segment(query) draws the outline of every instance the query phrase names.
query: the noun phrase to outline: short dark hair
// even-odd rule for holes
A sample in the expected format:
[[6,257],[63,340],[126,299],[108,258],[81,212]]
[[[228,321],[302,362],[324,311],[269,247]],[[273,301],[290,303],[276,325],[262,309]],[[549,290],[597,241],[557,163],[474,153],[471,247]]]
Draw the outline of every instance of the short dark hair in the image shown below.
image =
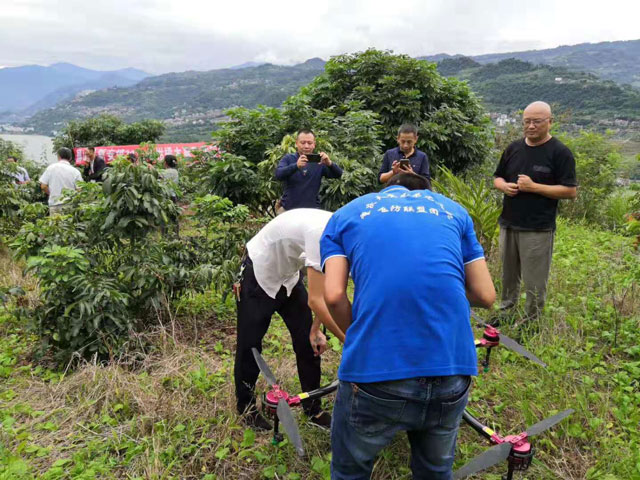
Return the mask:
[[91,146],[87,147],[87,150],[89,150],[93,152],[95,152],[95,148],[94,146]]
[[431,185],[429,179],[420,175],[413,173],[409,173],[403,172],[392,176],[390,180],[386,183],[386,187],[394,185],[399,185],[405,187],[410,190],[424,190],[426,189],[431,190]]
[[177,163],[177,159],[175,155],[174,155],[169,154],[164,156],[164,160],[165,164],[171,168],[175,168],[175,167]]
[[130,162],[135,163],[138,161],[138,157],[137,156],[134,152],[130,152],[127,156],[127,158]]
[[63,147],[58,150],[57,154],[59,158],[64,160],[71,161],[73,157],[72,156],[72,150],[66,147]]
[[18,160],[17,156],[13,155],[8,155],[7,158],[7,160],[12,159],[16,162],[18,162]]
[[418,128],[414,125],[409,123],[405,123],[400,126],[398,130],[398,137],[402,134],[409,133],[413,134],[417,136],[418,134]]
[[315,139],[315,134],[311,129],[307,128],[301,128],[303,129],[299,129],[296,135],[296,140],[298,139],[301,134],[312,134],[314,137]]

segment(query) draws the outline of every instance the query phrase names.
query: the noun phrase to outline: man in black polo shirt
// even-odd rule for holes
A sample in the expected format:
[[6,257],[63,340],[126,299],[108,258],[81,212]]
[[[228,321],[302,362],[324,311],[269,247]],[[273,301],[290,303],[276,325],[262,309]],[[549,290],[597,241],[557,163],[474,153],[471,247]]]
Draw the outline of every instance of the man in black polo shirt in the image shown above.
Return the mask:
[[570,150],[558,140],[550,135],[552,120],[551,110],[548,104],[538,101],[527,106],[523,114],[524,138],[510,144],[503,153],[494,175],[494,187],[504,193],[503,208],[499,221],[500,227],[500,245],[503,267],[501,309],[505,310],[516,306],[519,296],[520,280],[523,280],[526,293],[525,313],[527,319],[538,317],[544,305],[546,294],[546,287],[551,263],[558,199],[575,198],[577,194],[577,184],[574,158]]
[[[403,171],[415,173],[425,177],[430,180],[429,163],[427,155],[423,152],[415,148],[418,138],[418,128],[411,124],[404,124],[399,128],[397,139],[398,147],[386,151],[383,157],[383,161],[379,173],[379,181],[384,184],[394,175]],[[400,160],[409,159],[408,165],[402,165]]]
[[316,145],[313,131],[306,129],[302,129],[297,132],[296,144],[297,153],[285,155],[280,161],[275,173],[276,178],[284,182],[284,191],[280,201],[279,213],[297,208],[321,208],[318,195],[323,177],[339,179],[342,175],[342,169],[330,159],[326,152],[320,152],[320,163],[308,162],[307,155],[314,153]]

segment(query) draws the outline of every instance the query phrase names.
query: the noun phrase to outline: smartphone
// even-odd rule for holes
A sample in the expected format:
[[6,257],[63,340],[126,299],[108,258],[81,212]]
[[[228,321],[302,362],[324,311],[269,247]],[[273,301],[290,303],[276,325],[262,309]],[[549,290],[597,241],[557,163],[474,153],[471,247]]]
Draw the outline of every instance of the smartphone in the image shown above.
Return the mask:
[[306,155],[308,162],[313,163],[319,163],[321,162],[321,158],[320,154],[314,153],[309,153],[311,154],[306,154]]
[[399,161],[400,167],[403,167],[408,168],[410,165],[409,159],[400,159]]

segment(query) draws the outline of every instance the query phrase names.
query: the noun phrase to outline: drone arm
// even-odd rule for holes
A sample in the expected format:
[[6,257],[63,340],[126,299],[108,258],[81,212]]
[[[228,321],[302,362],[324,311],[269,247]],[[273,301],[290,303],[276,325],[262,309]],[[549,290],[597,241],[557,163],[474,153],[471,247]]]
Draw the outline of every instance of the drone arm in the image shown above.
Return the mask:
[[504,439],[496,432],[483,424],[466,409],[465,409],[463,413],[463,420],[478,433],[494,444],[504,443]]
[[295,396],[288,399],[289,406],[295,406],[299,404],[302,400],[319,398],[327,395],[337,390],[339,384],[339,380],[335,380],[335,381],[323,387],[314,390],[309,392],[305,392]]

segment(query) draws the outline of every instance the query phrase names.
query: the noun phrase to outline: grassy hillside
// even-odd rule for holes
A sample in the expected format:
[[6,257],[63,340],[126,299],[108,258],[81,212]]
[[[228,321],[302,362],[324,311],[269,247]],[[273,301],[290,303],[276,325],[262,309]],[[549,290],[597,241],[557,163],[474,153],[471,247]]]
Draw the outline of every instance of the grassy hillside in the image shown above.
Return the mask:
[[324,62],[312,59],[302,64],[291,67],[268,65],[238,69],[226,69],[203,72],[192,71],[167,74],[149,78],[132,87],[104,89],[60,104],[53,108],[39,112],[27,122],[28,126],[34,127],[36,131],[49,134],[54,130],[59,130],[70,120],[90,117],[102,113],[112,113],[128,121],[134,121],[150,118],[165,120],[168,126],[168,137],[186,140],[191,135],[207,138],[226,108],[237,106],[254,107],[258,105],[277,106],[322,71]]
[[[172,322],[131,341],[146,346],[146,356],[121,356],[105,364],[86,363],[75,372],[49,369],[46,360],[30,356],[36,340],[27,329],[18,304],[0,312],[0,479],[36,479],[148,478],[153,479],[328,479],[329,435],[299,420],[309,459],[300,460],[287,442],[272,447],[269,434],[255,434],[240,425],[234,411],[232,376],[235,323],[235,306],[210,293],[187,295],[174,304]],[[640,348],[637,333],[640,326],[640,292],[630,287],[631,274],[638,274],[639,259],[628,238],[561,220],[557,234],[547,310],[539,324],[520,330],[505,328],[550,365],[547,371],[504,349],[494,352],[492,370],[475,380],[469,409],[503,434],[518,433],[528,425],[566,408],[575,408],[577,413],[535,441],[536,459],[523,480],[581,479],[640,480],[640,384]],[[264,356],[287,388],[296,392],[298,385],[290,339],[282,322],[274,319],[265,343]],[[386,450],[374,468],[374,479],[409,479],[406,438],[399,436],[391,449]],[[21,284],[27,292],[21,306],[36,302],[37,285],[3,252],[0,257],[0,287]],[[469,428],[462,426],[457,455],[458,466],[488,446]],[[339,360],[339,345],[323,356],[324,381],[334,379]],[[498,480],[505,469],[496,468],[475,478]],[[490,263],[496,279],[498,267],[494,257]],[[265,381],[259,380],[258,389],[264,391]]]
[[[640,87],[640,39],[630,41],[622,41],[579,44],[548,49],[481,55],[472,58],[482,64],[495,63],[509,58],[513,58],[537,64],[547,64],[553,66],[564,67],[574,71],[583,71],[592,73],[601,78],[613,80],[620,84],[630,84],[636,87]],[[450,56],[446,55],[424,57],[433,61],[439,61]]]
[[[257,105],[279,106],[286,98],[323,71],[324,61],[313,59],[302,64],[290,67],[266,65],[241,69],[228,69],[199,72],[174,73],[149,78],[132,87],[100,90],[37,113],[26,123],[38,132],[48,134],[61,129],[69,120],[92,117],[102,113],[113,113],[129,122],[148,118],[162,119],[167,125],[167,133],[162,140],[179,141],[208,139],[217,122],[223,119],[224,110],[233,106],[253,107]],[[556,105],[556,113],[569,113],[569,122],[602,128],[619,128],[640,130],[640,90],[601,79],[592,74],[573,71],[566,68],[541,65],[510,59],[483,65],[468,57],[453,57],[441,60],[437,66],[441,74],[467,80],[474,91],[482,97],[488,110],[492,112],[509,113],[523,108],[530,102],[542,98]]]
[[572,122],[585,125],[596,125],[600,122],[614,124],[614,119],[639,122],[640,118],[640,91],[630,87],[618,85],[612,81],[604,81],[592,74],[572,71],[565,68],[534,64],[513,59],[506,59],[494,64],[483,65],[467,57],[456,57],[449,59],[445,59],[438,63],[438,70],[442,75],[455,77],[468,81],[473,90],[482,97],[489,111],[507,113],[523,108],[530,102],[541,99],[558,106],[559,110],[570,113]]

